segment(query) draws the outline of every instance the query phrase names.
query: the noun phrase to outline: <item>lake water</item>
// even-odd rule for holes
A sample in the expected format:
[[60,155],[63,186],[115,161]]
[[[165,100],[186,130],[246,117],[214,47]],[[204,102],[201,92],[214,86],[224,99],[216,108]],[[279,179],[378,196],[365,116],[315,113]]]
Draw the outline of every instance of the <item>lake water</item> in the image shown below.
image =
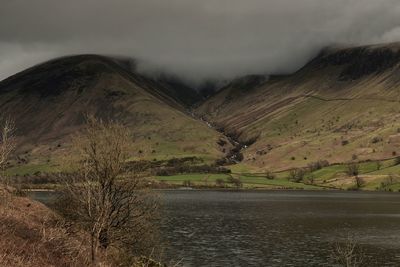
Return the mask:
[[[328,258],[332,253],[332,246],[337,242],[342,242],[350,236],[358,243],[364,252],[367,263],[362,266],[400,266],[400,193],[350,192],[338,192],[326,191],[320,192],[298,191],[209,191],[187,190],[168,190],[160,192],[163,204],[160,226],[162,235],[167,244],[164,259],[178,261],[184,266],[332,266]],[[44,202],[48,201],[48,193],[36,192],[31,196]]]

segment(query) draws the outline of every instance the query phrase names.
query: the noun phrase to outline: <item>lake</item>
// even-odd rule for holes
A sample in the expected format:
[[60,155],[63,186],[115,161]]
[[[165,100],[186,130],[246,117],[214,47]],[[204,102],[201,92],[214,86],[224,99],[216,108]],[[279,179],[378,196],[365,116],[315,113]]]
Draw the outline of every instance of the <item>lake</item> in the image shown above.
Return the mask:
[[[400,194],[394,193],[334,191],[240,191],[167,190],[161,191],[162,207],[162,218],[160,225],[162,236],[166,243],[165,260],[179,261],[182,266],[332,266],[329,260],[334,244],[338,242],[344,242],[349,236],[357,242],[364,252],[367,263],[362,266],[400,266]],[[30,196],[41,201],[49,201],[49,192],[32,192]]]

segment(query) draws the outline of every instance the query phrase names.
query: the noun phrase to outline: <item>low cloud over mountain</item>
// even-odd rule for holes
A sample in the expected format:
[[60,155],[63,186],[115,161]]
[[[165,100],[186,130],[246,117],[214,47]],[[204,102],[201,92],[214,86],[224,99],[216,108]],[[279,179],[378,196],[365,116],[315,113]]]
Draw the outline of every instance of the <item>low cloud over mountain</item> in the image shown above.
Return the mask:
[[400,3],[396,0],[250,0],[205,0],[201,1],[187,0],[122,0],[108,1],[104,0],[64,1],[42,0],[31,1],[13,0],[6,0],[1,3],[0,16],[0,80],[32,65],[48,59],[69,54],[86,53],[93,53],[130,56],[139,59],[139,69],[149,72],[165,70],[195,82],[210,78],[229,78],[250,73],[278,73],[290,72],[301,66],[324,46],[335,44],[364,44],[396,41],[400,41]]

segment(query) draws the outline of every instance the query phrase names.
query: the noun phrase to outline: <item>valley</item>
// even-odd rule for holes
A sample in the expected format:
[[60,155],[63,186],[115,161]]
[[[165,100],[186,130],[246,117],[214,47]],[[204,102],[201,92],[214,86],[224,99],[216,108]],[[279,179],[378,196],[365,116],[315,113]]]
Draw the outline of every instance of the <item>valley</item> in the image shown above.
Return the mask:
[[[15,119],[17,134],[18,150],[7,171],[10,176],[39,176],[62,171],[59,163],[69,151],[70,135],[82,128],[85,115],[92,114],[105,120],[115,120],[121,122],[131,130],[136,146],[129,160],[133,162],[148,162],[147,166],[156,166],[155,170],[142,169],[145,176],[157,183],[167,183],[174,186],[217,187],[235,187],[235,179],[239,180],[243,188],[328,189],[332,188],[349,189],[354,185],[354,175],[346,174],[348,166],[356,163],[365,190],[397,190],[400,180],[397,161],[400,150],[400,43],[381,45],[325,49],[303,67],[294,73],[285,75],[251,75],[235,79],[211,95],[205,98],[175,77],[164,76],[153,78],[136,72],[134,60],[118,59],[94,55],[84,55],[61,58],[35,66],[0,82],[0,95],[1,113]],[[301,179],[289,177],[297,170],[303,172]],[[381,187],[391,176],[391,185]],[[319,162],[325,162],[315,170],[312,166]]]

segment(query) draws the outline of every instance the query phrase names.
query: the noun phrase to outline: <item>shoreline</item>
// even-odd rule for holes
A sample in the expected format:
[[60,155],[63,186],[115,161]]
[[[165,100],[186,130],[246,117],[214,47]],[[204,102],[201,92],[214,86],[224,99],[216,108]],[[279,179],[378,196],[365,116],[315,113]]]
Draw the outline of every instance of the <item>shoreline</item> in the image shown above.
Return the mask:
[[[342,192],[365,193],[390,193],[392,194],[400,192],[395,191],[390,191],[368,190],[347,190],[338,188],[338,189],[327,188],[325,189],[299,189],[301,188],[295,189],[285,189],[251,188],[238,189],[232,188],[215,188],[209,187],[211,188],[152,188],[151,190],[163,192],[161,191],[180,191],[184,192],[197,191],[205,191],[228,192]],[[24,189],[22,190],[28,193],[31,192],[54,192],[58,191],[54,189],[38,188],[33,189]]]

